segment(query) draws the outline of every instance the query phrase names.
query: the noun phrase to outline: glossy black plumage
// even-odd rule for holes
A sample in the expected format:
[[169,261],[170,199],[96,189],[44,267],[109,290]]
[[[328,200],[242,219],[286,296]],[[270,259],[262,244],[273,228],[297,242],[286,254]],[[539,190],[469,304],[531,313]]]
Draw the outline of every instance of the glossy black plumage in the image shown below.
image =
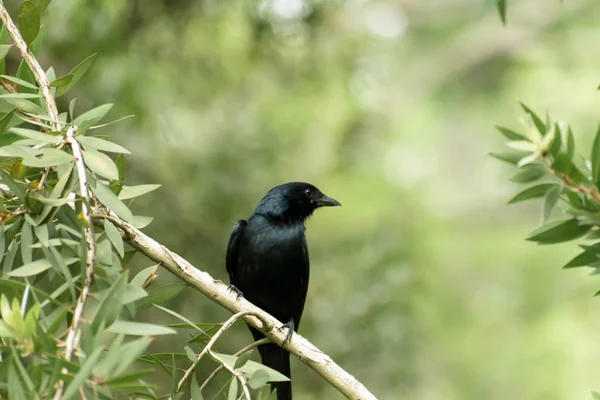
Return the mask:
[[[240,220],[234,225],[229,241],[226,259],[226,265],[231,285],[235,286],[247,300],[266,311],[285,324],[292,321],[295,332],[298,329],[305,303],[309,278],[309,257],[304,224],[305,220],[319,207],[341,205],[336,200],[326,196],[311,184],[300,182],[292,182],[272,188],[259,203],[256,209],[248,221]],[[289,353],[275,344],[268,344],[258,347],[264,364],[291,378]],[[288,400],[292,398],[290,382],[272,383],[272,388],[277,388],[277,400]],[[264,337],[258,330],[250,328],[254,339],[258,340]]]

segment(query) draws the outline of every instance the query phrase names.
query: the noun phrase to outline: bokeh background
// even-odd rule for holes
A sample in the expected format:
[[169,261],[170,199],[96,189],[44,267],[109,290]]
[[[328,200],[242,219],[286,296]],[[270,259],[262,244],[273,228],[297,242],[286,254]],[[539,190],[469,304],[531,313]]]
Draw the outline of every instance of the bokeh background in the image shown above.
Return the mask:
[[[227,280],[223,259],[230,228],[237,219],[248,217],[263,193],[280,182],[307,180],[342,202],[344,207],[317,212],[307,225],[312,264],[310,291],[300,331],[383,399],[590,399],[590,389],[600,389],[600,302],[591,296],[600,288],[600,281],[583,270],[560,270],[577,251],[574,243],[545,247],[522,240],[542,219],[539,204],[505,205],[518,187],[506,181],[511,169],[486,155],[504,144],[492,127],[497,124],[520,128],[518,99],[573,126],[580,152],[587,154],[598,119],[600,55],[600,6],[588,0],[522,0],[508,3],[508,26],[503,28],[491,0],[385,1],[265,0],[261,1],[175,0],[54,0],[43,17],[45,36],[41,63],[62,75],[91,53],[99,53],[93,69],[59,104],[64,110],[73,96],[80,112],[103,103],[116,103],[108,118],[136,114],[133,118],[102,131],[135,153],[127,159],[127,184],[161,183],[162,189],[135,201],[134,212],[156,218],[145,232],[219,279]],[[228,313],[189,288],[168,305],[196,322],[224,321]],[[293,359],[294,392],[297,400],[342,398],[307,367]],[[242,323],[219,342],[219,351],[233,352],[251,340]],[[181,341],[161,339],[155,343],[155,351],[177,351]],[[170,321],[161,311],[147,311],[143,319]],[[135,269],[151,265],[136,255]],[[199,381],[210,371],[208,363],[199,372]],[[153,381],[170,388],[163,375]],[[175,280],[162,271],[161,283]]]

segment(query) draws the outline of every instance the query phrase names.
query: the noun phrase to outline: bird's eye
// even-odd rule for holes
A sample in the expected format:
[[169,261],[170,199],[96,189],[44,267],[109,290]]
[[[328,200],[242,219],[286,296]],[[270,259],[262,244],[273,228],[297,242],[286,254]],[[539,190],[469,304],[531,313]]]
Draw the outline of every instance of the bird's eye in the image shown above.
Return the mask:
[[313,193],[313,189],[309,188],[308,187],[305,191],[305,194],[309,197],[311,197]]

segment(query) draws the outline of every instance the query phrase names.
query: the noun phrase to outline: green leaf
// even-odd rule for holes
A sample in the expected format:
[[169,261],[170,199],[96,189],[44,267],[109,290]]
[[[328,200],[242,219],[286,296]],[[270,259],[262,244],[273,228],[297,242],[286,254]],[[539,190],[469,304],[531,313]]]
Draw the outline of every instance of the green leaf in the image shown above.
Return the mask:
[[174,334],[177,332],[173,329],[169,328],[160,325],[120,320],[116,320],[107,330],[108,332],[117,333],[122,333],[127,335],[144,336],[153,336],[169,334]]
[[134,285],[128,284],[126,287],[123,298],[123,304],[127,304],[138,300],[147,296],[148,296],[148,293],[142,288]]
[[105,346],[101,345],[96,348],[90,356],[86,358],[81,368],[67,387],[61,399],[63,400],[67,400],[76,395],[79,394],[80,387],[84,386],[86,381],[90,375],[93,369],[97,362],[100,358],[104,351],[104,347]]
[[235,377],[231,382],[229,386],[227,398],[229,400],[235,400],[237,399],[238,385],[238,381]]
[[516,170],[516,172],[509,179],[514,182],[523,183],[527,183],[535,181],[541,178],[547,173],[546,168],[539,164],[528,164]]
[[562,268],[566,268],[565,269],[578,267],[587,266],[600,262],[600,242],[590,246],[580,246],[585,250],[571,260]]
[[14,337],[14,335],[10,329],[10,328],[4,321],[0,320],[0,338],[4,337],[5,338],[9,338]]
[[76,100],[78,99],[74,98],[70,101],[69,106],[69,115],[72,122],[74,119],[74,113],[76,102]]
[[103,205],[110,209],[126,221],[132,223],[133,221],[133,216],[131,212],[124,203],[120,201],[114,193],[104,185],[99,182],[96,182],[96,186],[94,190],[94,193]]
[[21,253],[22,259],[24,264],[28,264],[32,262],[32,251],[31,246],[33,243],[32,226],[27,222],[23,224],[21,232]]
[[[280,382],[287,381],[291,380],[284,375],[272,369],[267,367],[262,364],[249,360],[242,367],[237,370],[241,372],[247,377],[251,378],[255,372],[259,370],[263,370],[268,373],[268,382]],[[235,364],[238,357],[231,355],[223,354],[212,352],[216,358],[220,361],[229,365],[233,367]]]
[[119,199],[124,200],[137,197],[145,194],[155,190],[162,186],[159,184],[144,184],[146,185],[128,186],[123,186],[120,194],[119,195]]
[[32,3],[36,6],[39,11],[40,14],[44,12],[49,4],[51,0],[32,0]]
[[39,32],[40,28],[40,14],[38,8],[30,1],[25,1],[21,6],[18,13],[17,18],[19,29],[24,40],[28,46],[35,39]]
[[529,139],[523,135],[519,133],[513,131],[507,128],[496,126],[496,129],[505,137],[509,140],[514,141],[529,141]]
[[234,369],[238,369],[244,366],[246,362],[248,362],[253,352],[253,350],[250,350],[240,355],[237,359],[234,366]]
[[40,94],[24,93],[16,92],[18,93],[12,93],[0,94],[0,98],[3,99],[38,99],[42,97]]
[[521,151],[509,150],[508,151],[496,152],[489,153],[490,156],[497,159],[508,163],[512,165],[516,165],[520,160],[529,155],[529,153]]
[[0,175],[2,178],[2,182],[8,186],[11,192],[15,195],[22,201],[24,200],[25,196],[25,189],[18,183],[13,180],[10,176],[4,169],[0,167]]
[[96,54],[93,54],[84,60],[73,69],[70,73],[73,77],[69,83],[65,86],[60,87],[57,89],[56,96],[60,96],[64,94],[69,90],[82,78],[86,71],[90,68],[94,61]]
[[52,81],[50,84],[51,87],[63,87],[67,85],[72,81],[73,77],[73,75],[69,73],[69,74],[63,76]]
[[496,0],[497,7],[501,20],[504,25],[506,25],[506,0]]
[[153,290],[149,291],[148,296],[140,300],[135,303],[136,309],[139,310],[147,308],[155,304],[161,304],[166,302],[172,299],[178,295],[187,285],[182,283],[174,283],[161,286]]
[[533,121],[535,126],[540,134],[544,137],[547,132],[547,129],[545,125],[541,119],[526,105],[522,102],[521,105],[524,110],[527,114],[529,114]]
[[593,391],[592,389],[591,393],[593,398],[593,400],[600,400],[600,393],[596,391]]
[[113,104],[104,104],[94,108],[82,114],[74,120],[74,124],[78,126],[82,124],[87,121],[91,121],[90,125],[94,124],[103,118],[110,110],[113,106]]
[[142,286],[147,279],[157,271],[158,265],[153,265],[155,266],[148,267],[139,272],[131,281],[130,284],[138,287],[142,287]]
[[126,286],[127,273],[120,275],[120,276],[107,291],[99,306],[95,316],[94,316],[92,324],[92,330],[97,333],[101,326],[110,326],[115,321],[119,314],[123,305],[123,299]]
[[61,141],[61,137],[49,135],[48,134],[33,130],[29,129],[19,128],[14,127],[9,130],[23,137],[41,142],[50,143],[57,143]]
[[572,159],[574,154],[575,149],[575,145],[574,136],[572,132],[571,127],[568,128],[567,139],[567,152],[569,159]]
[[118,170],[115,164],[111,158],[100,152],[87,150],[89,151],[83,151],[83,156],[87,167],[92,171],[106,178],[111,179],[118,179]]
[[555,123],[554,128],[554,133],[555,131],[554,137],[551,142],[548,148],[548,151],[550,155],[554,155],[558,153],[560,150],[562,146],[562,138],[561,131],[558,125],[558,124]]
[[588,225],[580,225],[578,219],[570,219],[566,220],[561,220],[547,223],[538,228],[531,233],[527,240],[537,242],[541,244],[553,244],[572,240],[580,237],[586,234],[592,227]]
[[122,258],[124,255],[124,246],[123,241],[119,232],[115,226],[109,221],[105,219],[104,222],[104,229],[106,233],[108,238]]
[[253,389],[258,389],[263,386],[267,384],[269,381],[270,376],[269,375],[265,370],[262,369],[256,370],[253,375],[252,375],[248,383],[249,386]]
[[543,183],[528,188],[522,191],[509,200],[507,204],[512,204],[531,199],[539,198],[544,197],[545,194],[551,189],[558,186],[557,184],[547,183]]
[[109,185],[111,191],[118,196],[123,188],[125,173],[125,167],[124,154],[119,154],[116,161],[117,168],[119,172],[119,180],[112,180]]
[[[35,85],[26,81],[12,76],[6,75],[0,75],[0,77],[4,79],[12,82],[20,86],[29,88],[31,89],[38,90],[38,89],[37,85]],[[40,97],[39,93],[36,97]]]
[[12,46],[13,45],[0,45],[0,59],[2,59],[3,60],[6,56],[8,52]]
[[[4,132],[6,132],[5,131],[13,116],[14,112],[16,109],[14,107],[13,109],[3,115],[0,119],[0,134]],[[4,143],[0,143],[0,146],[4,146],[6,144]],[[6,135],[1,135],[4,136],[8,136]]]
[[24,265],[10,272],[8,275],[12,277],[26,277],[36,275],[51,268],[51,262],[45,259],[40,259]]
[[133,219],[132,225],[137,229],[142,229],[149,225],[153,220],[154,219],[153,217],[141,216],[134,216],[134,221]]
[[41,151],[41,156],[30,156],[23,158],[22,164],[31,167],[41,168],[45,168],[64,164],[69,163],[73,161],[73,156],[63,151],[56,148],[42,148]]
[[109,152],[131,154],[128,150],[121,146],[112,142],[95,137],[91,136],[78,136],[77,139],[84,147],[84,148],[88,146],[98,150]]
[[193,350],[188,346],[186,346],[185,345],[184,350],[189,360],[193,363],[194,363],[197,361],[197,357]]
[[196,379],[196,378],[195,374],[192,374],[192,378],[190,386],[191,398],[191,400],[204,400],[202,393],[201,393],[199,385]]
[[7,103],[18,109],[19,111],[24,112],[39,114],[43,113],[45,111],[39,105],[33,102],[26,99],[20,98],[16,98],[8,97],[3,99]]
[[543,222],[545,223],[549,218],[552,211],[558,202],[562,193],[562,187],[558,186],[555,186],[548,191],[545,196],[543,211]]

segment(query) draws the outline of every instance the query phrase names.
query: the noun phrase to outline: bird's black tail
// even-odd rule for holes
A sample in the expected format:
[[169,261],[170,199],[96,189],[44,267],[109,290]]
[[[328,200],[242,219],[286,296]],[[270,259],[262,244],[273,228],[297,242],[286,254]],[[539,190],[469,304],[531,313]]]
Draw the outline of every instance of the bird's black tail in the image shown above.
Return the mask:
[[[286,350],[275,344],[270,343],[259,346],[259,351],[263,364],[281,373],[291,379],[290,362],[290,355]],[[271,386],[273,390],[277,389],[277,400],[292,400],[292,392],[291,381],[286,381],[284,382],[273,382]]]

